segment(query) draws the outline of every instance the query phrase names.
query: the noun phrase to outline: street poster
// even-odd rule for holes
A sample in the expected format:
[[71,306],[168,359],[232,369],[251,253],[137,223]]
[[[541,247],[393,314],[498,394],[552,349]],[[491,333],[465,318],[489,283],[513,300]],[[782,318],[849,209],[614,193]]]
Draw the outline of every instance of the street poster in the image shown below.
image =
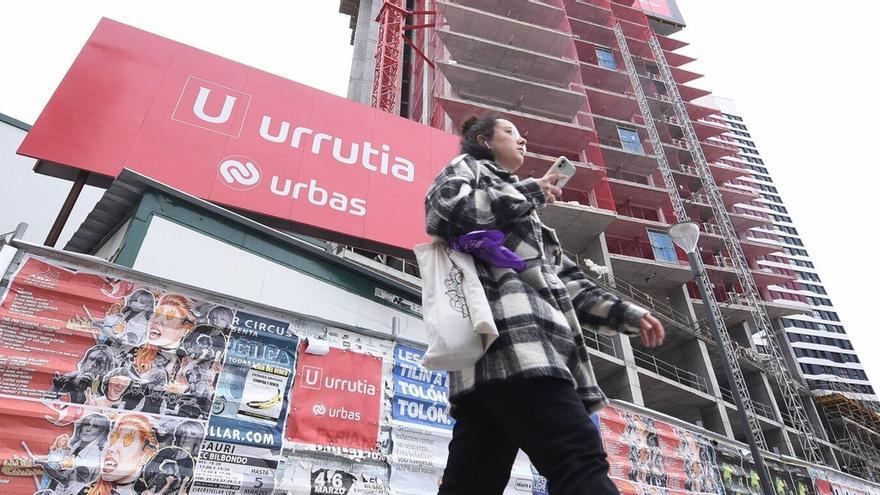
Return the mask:
[[428,370],[420,364],[425,351],[405,344],[397,344],[394,349],[392,414],[393,420],[404,423],[429,426],[451,431],[454,421],[448,414],[448,378],[445,372]]
[[33,494],[77,495],[99,485],[115,490],[124,485],[131,494],[187,489],[191,481],[214,395],[217,375],[224,362],[230,321],[234,312],[230,308],[184,294],[56,264],[27,255],[12,276],[0,302],[0,398],[3,404],[1,425],[16,425],[15,435],[0,436],[0,486],[4,495]]
[[294,442],[307,444],[330,445],[365,450],[375,450],[379,436],[379,419],[383,392],[382,377],[383,359],[379,357],[348,350],[330,347],[314,354],[309,352],[308,343],[303,343],[297,365],[292,405],[288,420],[286,436]]
[[291,323],[238,310],[231,321],[226,360],[218,379],[217,391],[209,421],[207,441],[202,450],[192,492],[193,495],[234,495],[240,493],[260,495],[273,493],[280,459],[296,356],[296,351],[299,340]]

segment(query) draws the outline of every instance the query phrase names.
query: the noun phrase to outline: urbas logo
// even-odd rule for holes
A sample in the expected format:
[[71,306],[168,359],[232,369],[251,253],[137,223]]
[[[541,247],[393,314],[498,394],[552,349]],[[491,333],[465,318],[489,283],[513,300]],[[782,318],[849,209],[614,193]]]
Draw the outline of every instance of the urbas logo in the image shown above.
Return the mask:
[[189,75],[171,118],[171,119],[235,138],[239,138],[251,98],[249,94]]
[[223,159],[219,165],[218,170],[218,175],[224,185],[234,190],[243,191],[254,188],[259,182],[261,178],[261,172],[259,168],[253,160],[247,157],[238,155],[233,155]]

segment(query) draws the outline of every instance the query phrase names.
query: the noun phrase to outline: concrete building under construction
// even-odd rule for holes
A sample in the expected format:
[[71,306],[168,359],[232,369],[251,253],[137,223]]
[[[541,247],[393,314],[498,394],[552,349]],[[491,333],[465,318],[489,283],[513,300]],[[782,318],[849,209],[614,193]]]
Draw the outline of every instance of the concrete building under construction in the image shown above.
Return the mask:
[[[730,439],[745,441],[744,427],[736,418],[733,391],[741,390],[751,430],[765,451],[824,465],[874,481],[880,480],[880,416],[874,391],[860,373],[826,371],[811,353],[829,342],[801,345],[815,338],[847,340],[831,327],[839,326],[808,273],[815,275],[792,234],[767,176],[756,161],[740,116],[707,102],[708,92],[691,85],[702,76],[683,67],[694,60],[676,52],[688,44],[678,39],[684,22],[674,2],[619,0],[341,0],[340,11],[350,15],[354,48],[349,97],[451,133],[467,117],[495,110],[526,134],[529,152],[518,176],[542,176],[558,155],[566,155],[579,169],[558,203],[543,210],[543,221],[556,229],[565,249],[607,287],[661,317],[668,330],[667,344],[649,353],[637,340],[588,334],[594,367],[603,389],[612,397],[709,430]],[[685,219],[700,223],[699,257],[710,304],[704,304],[684,253],[673,245],[666,228]],[[722,352],[733,357],[735,383],[729,383],[722,368]],[[708,317],[722,325],[722,341],[717,343],[708,330]],[[381,256],[379,260],[406,272],[413,266]],[[857,370],[861,367],[827,364],[835,369]]]

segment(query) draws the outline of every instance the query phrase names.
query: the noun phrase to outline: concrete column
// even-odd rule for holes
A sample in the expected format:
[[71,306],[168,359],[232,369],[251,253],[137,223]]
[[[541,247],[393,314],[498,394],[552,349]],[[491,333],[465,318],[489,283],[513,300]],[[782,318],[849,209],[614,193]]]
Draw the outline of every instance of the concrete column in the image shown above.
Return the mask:
[[354,44],[348,94],[348,98],[370,106],[372,95],[372,84],[374,75],[375,61],[378,33],[378,24],[375,20],[383,2],[379,0],[360,0]]
[[[769,406],[773,413],[773,419],[781,425],[780,429],[772,434],[764,433],[769,447],[777,446],[782,454],[794,455],[793,440],[785,426],[782,416],[781,409],[778,404],[771,383],[772,378],[763,372],[753,372],[745,374],[746,380],[752,400]],[[752,325],[746,321],[736,327],[738,340],[742,345],[746,345],[753,350],[757,350],[756,346],[751,337],[752,333]]]
[[582,254],[595,263],[606,267],[610,270],[612,270],[612,266],[608,248],[607,247],[606,237],[603,231],[593,241],[589,243],[587,247]]
[[[619,357],[624,360],[625,367],[619,383],[614,384],[618,396],[628,397],[627,400],[640,407],[645,405],[632,346],[628,337],[620,335],[613,336],[615,346],[619,351]],[[613,275],[613,271],[604,233],[600,233],[593,242],[589,244],[585,251],[584,255],[595,263],[607,267]]]
[[624,361],[625,366],[624,373],[621,374],[621,381],[617,384],[617,389],[619,394],[624,396],[629,395],[629,401],[636,405],[645,407],[645,404],[636,364],[634,358],[632,346],[628,337],[618,335],[614,337],[615,341],[615,345],[620,352],[620,356]]

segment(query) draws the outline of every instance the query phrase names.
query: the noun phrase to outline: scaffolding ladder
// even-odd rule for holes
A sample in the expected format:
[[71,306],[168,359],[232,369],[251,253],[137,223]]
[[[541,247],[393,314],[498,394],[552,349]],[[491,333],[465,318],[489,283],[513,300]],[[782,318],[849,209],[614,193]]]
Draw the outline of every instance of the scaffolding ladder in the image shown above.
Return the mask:
[[[643,116],[665,185],[671,200],[676,219],[680,222],[690,221],[663,148],[659,134],[624,33],[619,22],[614,22],[614,31],[640,110]],[[736,384],[736,390],[740,390],[750,427],[759,446],[764,449],[768,448],[759,420],[748,390],[748,386],[743,374],[731,339],[727,331],[725,322],[702,260],[696,257],[700,283],[704,286],[712,315],[720,330],[722,342],[718,343],[722,351],[728,355]]]
[[[774,329],[759,296],[759,292],[731,221],[690,119],[685,105],[659,42],[653,33],[648,32],[648,43],[660,72],[683,130],[702,183],[723,236],[726,248],[733,261],[739,282],[747,299],[757,331],[763,336],[770,353],[767,357],[768,364],[775,370],[774,374],[781,391],[786,407],[799,434],[798,439],[806,460],[822,464],[823,460],[816,434],[810,422],[798,391],[807,388],[792,374],[785,364],[779,344],[776,339],[780,337]],[[623,33],[618,29],[622,38]]]

